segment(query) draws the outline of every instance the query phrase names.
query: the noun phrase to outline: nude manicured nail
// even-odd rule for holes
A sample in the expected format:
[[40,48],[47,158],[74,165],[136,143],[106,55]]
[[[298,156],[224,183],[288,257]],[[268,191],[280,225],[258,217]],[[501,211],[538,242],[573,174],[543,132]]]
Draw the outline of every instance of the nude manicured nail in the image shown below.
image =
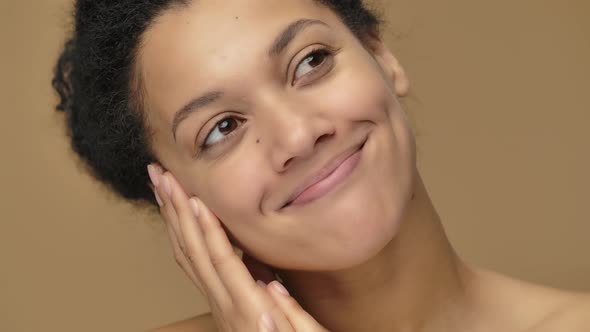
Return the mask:
[[199,217],[200,211],[199,206],[196,200],[197,199],[191,198],[189,201],[190,206],[195,216],[195,217]]
[[273,332],[277,331],[277,328],[272,318],[269,313],[266,313],[262,315],[260,320],[262,325],[263,331],[268,332]]
[[264,281],[258,280],[256,282],[258,286],[259,286],[264,289],[266,289],[266,283],[262,282]]
[[277,281],[273,281],[272,283],[274,288],[280,293],[286,296],[288,296],[290,295],[286,288],[280,283]]
[[156,187],[159,185],[159,175],[156,170],[154,166],[150,164],[147,168],[148,172],[148,174],[153,185]]

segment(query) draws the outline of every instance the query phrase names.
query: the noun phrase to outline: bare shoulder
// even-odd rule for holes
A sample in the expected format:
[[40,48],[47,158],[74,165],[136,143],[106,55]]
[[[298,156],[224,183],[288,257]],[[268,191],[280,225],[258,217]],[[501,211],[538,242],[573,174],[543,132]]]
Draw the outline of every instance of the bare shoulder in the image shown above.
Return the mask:
[[557,331],[578,332],[590,332],[590,294],[583,294],[532,283],[478,268],[475,272],[478,279],[478,303],[484,303],[487,314],[491,313],[491,317],[505,317],[506,321],[502,323],[506,326],[505,330],[514,330],[530,332],[553,332]]
[[149,331],[147,332],[218,332],[216,327],[212,315],[209,313],[204,314],[166,325]]
[[580,332],[590,331],[590,294],[572,294],[570,300],[561,305],[542,319],[530,332],[546,332],[557,331]]

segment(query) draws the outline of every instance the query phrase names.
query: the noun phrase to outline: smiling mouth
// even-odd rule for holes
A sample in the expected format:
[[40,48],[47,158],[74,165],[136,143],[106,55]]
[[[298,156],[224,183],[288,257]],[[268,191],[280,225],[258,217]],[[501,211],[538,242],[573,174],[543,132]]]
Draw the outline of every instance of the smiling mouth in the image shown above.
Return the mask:
[[362,150],[366,142],[366,139],[360,146],[342,160],[338,161],[332,168],[328,168],[325,172],[320,171],[320,174],[308,185],[294,194],[294,197],[287,202],[282,208],[285,208],[292,206],[304,205],[320,198],[326,195],[335,189],[339,185],[344,182],[355,169],[360,161]]

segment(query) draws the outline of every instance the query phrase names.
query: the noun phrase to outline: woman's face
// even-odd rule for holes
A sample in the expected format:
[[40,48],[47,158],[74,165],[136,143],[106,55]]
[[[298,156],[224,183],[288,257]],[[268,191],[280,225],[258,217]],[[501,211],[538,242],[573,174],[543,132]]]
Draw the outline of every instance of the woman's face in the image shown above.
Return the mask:
[[[415,167],[415,146],[412,132],[398,100],[407,90],[407,80],[396,60],[376,37],[369,36],[365,48],[332,11],[311,0],[226,0],[222,5],[216,0],[199,0],[190,6],[166,11],[145,33],[138,59],[138,66],[143,80],[145,109],[153,135],[153,149],[162,166],[173,173],[189,196],[197,196],[217,215],[243,250],[267,264],[283,269],[332,270],[350,267],[372,257],[390,241],[396,232],[412,193]],[[329,177],[301,193],[308,186],[335,169]]]

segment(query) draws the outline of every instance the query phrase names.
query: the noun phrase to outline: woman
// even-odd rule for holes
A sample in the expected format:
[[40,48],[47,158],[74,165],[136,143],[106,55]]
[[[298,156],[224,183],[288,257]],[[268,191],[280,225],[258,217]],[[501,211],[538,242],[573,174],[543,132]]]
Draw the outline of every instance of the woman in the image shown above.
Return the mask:
[[[417,169],[414,136],[399,100],[408,94],[409,82],[401,66],[379,37],[379,20],[359,1],[316,0],[148,1],[85,1],[77,1],[75,31],[59,60],[54,85],[63,99],[58,108],[66,112],[74,150],[86,161],[95,176],[125,198],[159,205],[179,264],[208,300],[213,313],[161,329],[171,331],[585,331],[590,330],[590,301],[588,296],[532,285],[469,266],[452,250]],[[242,262],[232,249],[232,245],[245,252]]]

